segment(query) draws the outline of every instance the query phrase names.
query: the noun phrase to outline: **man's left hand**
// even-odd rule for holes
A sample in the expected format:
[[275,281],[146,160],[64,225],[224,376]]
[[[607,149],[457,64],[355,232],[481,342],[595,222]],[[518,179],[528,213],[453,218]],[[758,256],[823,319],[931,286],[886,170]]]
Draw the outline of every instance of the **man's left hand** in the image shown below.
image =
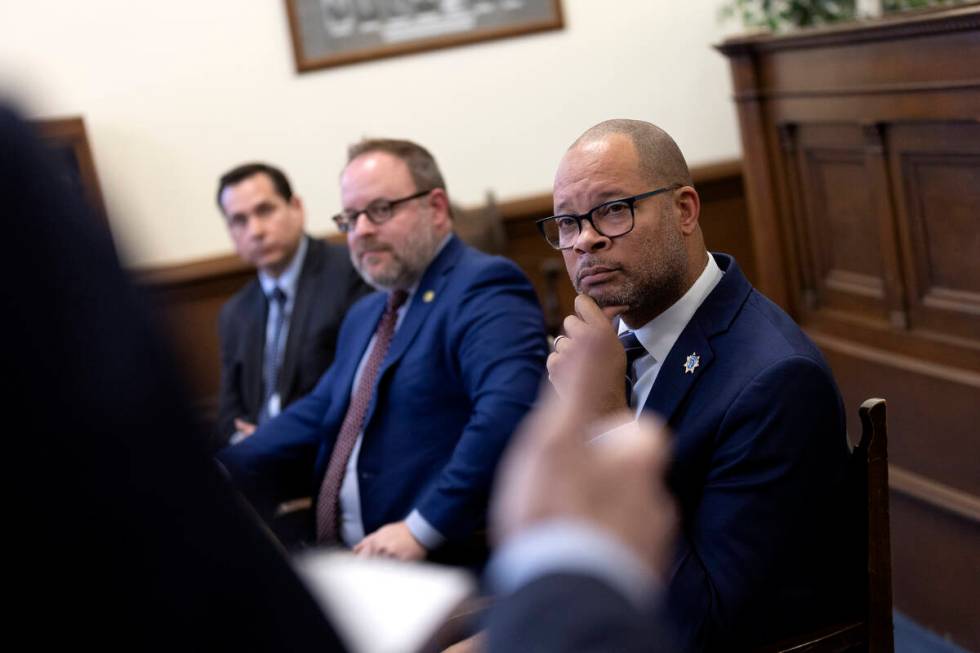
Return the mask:
[[427,551],[412,534],[405,521],[401,521],[386,525],[367,536],[353,548],[353,552],[357,555],[365,557],[387,557],[407,561],[424,559]]

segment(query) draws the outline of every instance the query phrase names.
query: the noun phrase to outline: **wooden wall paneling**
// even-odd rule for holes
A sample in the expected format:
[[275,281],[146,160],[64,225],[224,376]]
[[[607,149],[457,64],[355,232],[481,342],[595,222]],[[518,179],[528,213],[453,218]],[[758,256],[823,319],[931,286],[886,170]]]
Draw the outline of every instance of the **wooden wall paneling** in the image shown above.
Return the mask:
[[63,164],[68,186],[85,198],[95,216],[106,230],[110,229],[107,217],[102,193],[83,117],[70,117],[57,119],[31,121],[41,139],[51,152],[59,164]]
[[[803,265],[801,258],[801,226],[795,219],[798,198],[794,198],[791,185],[794,174],[795,163],[786,156],[787,150],[795,150],[796,125],[788,126],[772,124],[767,127],[767,149],[772,163],[770,172],[774,185],[771,194],[771,200],[780,219],[774,232],[778,239],[778,246],[781,250],[781,255],[786,296],[784,308],[797,319],[804,309],[804,299],[801,294]],[[767,251],[766,256],[772,255],[772,251]]]
[[[914,357],[918,360],[931,363],[940,363],[971,372],[980,372],[980,349],[971,343],[926,333],[895,329],[889,324],[882,324],[880,320],[866,320],[859,316],[845,315],[828,311],[817,311],[807,315],[804,327],[812,335],[818,334],[846,340],[856,345],[875,348],[887,356],[896,355]],[[937,409],[930,406],[922,406],[925,411]]]
[[222,305],[254,276],[254,271],[233,255],[193,263],[139,271],[135,275],[135,281],[146,290],[151,300],[162,331],[170,340],[194,401],[205,420],[212,418],[216,411],[220,377],[220,353],[218,333],[218,316]]
[[[888,400],[889,440],[889,460],[893,465],[980,498],[980,477],[977,473],[977,457],[972,455],[950,455],[959,451],[965,454],[974,450],[963,446],[976,443],[976,425],[980,423],[980,374],[945,364],[923,361],[918,358],[883,352],[879,349],[814,332],[814,338],[832,367],[848,406],[855,406],[869,396],[882,396]],[[848,427],[850,433],[860,433],[859,425],[850,410]],[[923,405],[941,407],[941,410],[922,410]]]
[[892,491],[890,499],[892,530],[892,565],[901,573],[893,573],[893,594],[895,607],[936,633],[969,651],[980,651],[980,621],[977,617],[977,589],[980,585],[980,566],[975,542],[980,541],[980,523],[953,514],[905,493]]
[[756,255],[754,250],[743,183],[741,161],[694,167],[692,175],[702,203],[700,223],[708,250],[724,252],[734,256],[747,278],[754,284],[758,278]]
[[796,261],[797,277],[793,286],[797,292],[790,295],[796,295],[794,315],[799,318],[818,308],[818,276],[812,230],[807,227],[805,218],[807,214],[803,192],[803,186],[800,181],[801,170],[800,153],[797,147],[798,127],[795,123],[785,123],[778,125],[782,167],[785,171],[783,187],[788,198],[789,206],[782,211],[784,222],[791,227],[792,234],[786,246],[794,252]]
[[561,253],[553,249],[544,241],[533,221],[539,217],[546,217],[551,214],[550,195],[547,205],[541,207],[545,214],[534,217],[516,217],[513,212],[505,221],[506,245],[505,255],[518,264],[532,282],[544,312],[547,330],[552,335],[556,335],[560,332],[563,318],[573,312],[575,292],[569,280]]
[[[892,502],[893,582],[896,608],[964,646],[980,650],[975,603],[980,570],[980,471],[976,425],[980,418],[980,130],[980,2],[967,6],[774,36],[733,38],[718,47],[731,61],[750,200],[766,196],[769,206],[750,201],[751,225],[765,230],[758,243],[778,229],[796,236],[783,253],[783,264],[798,267],[799,282],[787,271],[788,296],[807,295],[812,265],[816,291],[815,310],[803,310],[801,322],[829,359],[849,407],[872,395],[888,399]],[[831,185],[844,188],[836,197],[827,191]],[[783,148],[778,151],[771,142],[781,135]],[[866,243],[863,256],[854,243]]]
[[786,280],[788,267],[785,263],[777,202],[774,192],[775,184],[767,150],[770,146],[767,128],[768,122],[763,108],[761,83],[758,77],[758,67],[756,55],[748,48],[732,47],[729,56],[735,91],[734,99],[738,107],[738,121],[744,159],[754,162],[743,169],[743,181],[749,209],[749,222],[753,249],[756,254],[757,278],[755,282],[760,290],[783,308],[792,312],[790,290]]
[[962,122],[951,124],[904,124],[893,127],[890,140],[892,144],[891,169],[893,177],[905,181],[896,188],[896,204],[899,208],[902,255],[908,272],[907,297],[911,329],[930,331],[943,337],[980,340],[980,186],[980,124]]
[[809,235],[807,242],[815,269],[817,302],[820,309],[854,314],[877,320],[885,320],[883,269],[880,238],[872,196],[875,191],[866,163],[861,130],[856,124],[802,124],[797,128],[801,187],[800,192],[804,199],[804,223]]
[[865,163],[871,183],[872,206],[878,229],[878,235],[881,246],[882,281],[884,288],[885,309],[892,327],[896,329],[906,329],[908,324],[907,308],[904,296],[904,278],[899,257],[899,247],[897,231],[897,219],[893,203],[892,180],[889,174],[884,141],[884,125],[879,123],[862,124],[864,139]]
[[[980,635],[974,601],[980,573],[980,556],[975,545],[980,541],[980,477],[977,473],[976,450],[976,426],[980,421],[980,373],[897,354],[816,333],[815,340],[824,352],[838,380],[847,405],[854,406],[867,396],[885,396],[888,404],[894,606],[940,634],[950,634],[961,645],[980,651]],[[860,434],[860,426],[852,411],[848,411],[848,430],[853,439]]]

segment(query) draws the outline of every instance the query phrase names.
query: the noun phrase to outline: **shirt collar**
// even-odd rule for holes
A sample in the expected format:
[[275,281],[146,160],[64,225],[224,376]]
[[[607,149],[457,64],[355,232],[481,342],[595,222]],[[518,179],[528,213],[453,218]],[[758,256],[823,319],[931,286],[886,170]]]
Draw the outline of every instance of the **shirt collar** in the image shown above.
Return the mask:
[[[708,260],[704,269],[695,282],[682,297],[661,314],[640,328],[633,330],[641,344],[658,362],[664,361],[683,330],[703,302],[721,279],[724,273],[708,251]],[[631,330],[620,320],[619,334]]]
[[264,294],[269,298],[276,285],[286,293],[287,301],[295,297],[299,277],[308,248],[307,237],[303,236],[291,262],[278,277],[274,277],[263,271],[258,272],[259,281]]

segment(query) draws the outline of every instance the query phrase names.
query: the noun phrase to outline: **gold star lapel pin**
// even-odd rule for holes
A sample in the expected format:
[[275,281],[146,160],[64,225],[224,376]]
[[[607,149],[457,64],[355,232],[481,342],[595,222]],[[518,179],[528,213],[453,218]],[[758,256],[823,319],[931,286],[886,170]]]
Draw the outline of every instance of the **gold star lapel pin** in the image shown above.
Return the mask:
[[426,290],[422,297],[424,303],[429,303],[433,301],[435,297],[435,294],[433,290]]

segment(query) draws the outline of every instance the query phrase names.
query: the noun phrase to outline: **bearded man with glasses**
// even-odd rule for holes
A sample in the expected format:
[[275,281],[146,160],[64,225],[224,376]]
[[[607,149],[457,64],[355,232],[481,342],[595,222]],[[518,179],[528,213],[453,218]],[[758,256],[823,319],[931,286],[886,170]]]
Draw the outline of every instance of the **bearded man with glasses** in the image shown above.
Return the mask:
[[340,330],[335,361],[310,395],[294,404],[243,442],[218,456],[259,511],[267,516],[278,503],[301,495],[314,497],[314,515],[309,524],[310,541],[322,546],[349,546],[357,554],[410,560],[427,559],[477,567],[484,563],[486,506],[495,466],[516,426],[535,400],[548,351],[542,315],[531,283],[512,261],[483,254],[463,244],[455,235],[445,183],[432,155],[418,144],[396,140],[371,140],[353,145],[340,180],[343,209],[333,220],[347,237],[352,265],[376,291],[351,307]]
[[[647,590],[661,586],[683,651],[743,651],[829,621],[854,607],[840,597],[859,597],[860,576],[853,565],[861,535],[847,530],[843,514],[843,477],[849,453],[842,400],[830,370],[822,355],[790,317],[750,285],[731,256],[707,251],[699,224],[700,200],[683,156],[672,138],[652,123],[613,119],[587,130],[565,153],[554,180],[554,216],[537,221],[546,242],[561,252],[578,297],[548,360],[550,380],[561,396],[576,384],[570,373],[581,348],[591,353],[591,394],[576,398],[576,410],[598,428],[597,441],[616,439],[619,425],[609,423],[630,406],[629,417],[656,413],[674,432],[670,484],[680,508],[680,531],[673,566],[660,582],[647,573]],[[620,556],[607,555],[587,567],[614,587],[627,577],[630,587],[621,587],[622,609],[568,592],[569,580],[558,573],[537,584],[529,603],[545,601],[568,621],[565,636],[597,613],[615,613],[626,619],[640,606],[634,599],[644,552],[623,550]],[[573,533],[552,532],[567,552]],[[547,542],[520,546],[543,551]],[[586,569],[583,562],[568,568]]]

